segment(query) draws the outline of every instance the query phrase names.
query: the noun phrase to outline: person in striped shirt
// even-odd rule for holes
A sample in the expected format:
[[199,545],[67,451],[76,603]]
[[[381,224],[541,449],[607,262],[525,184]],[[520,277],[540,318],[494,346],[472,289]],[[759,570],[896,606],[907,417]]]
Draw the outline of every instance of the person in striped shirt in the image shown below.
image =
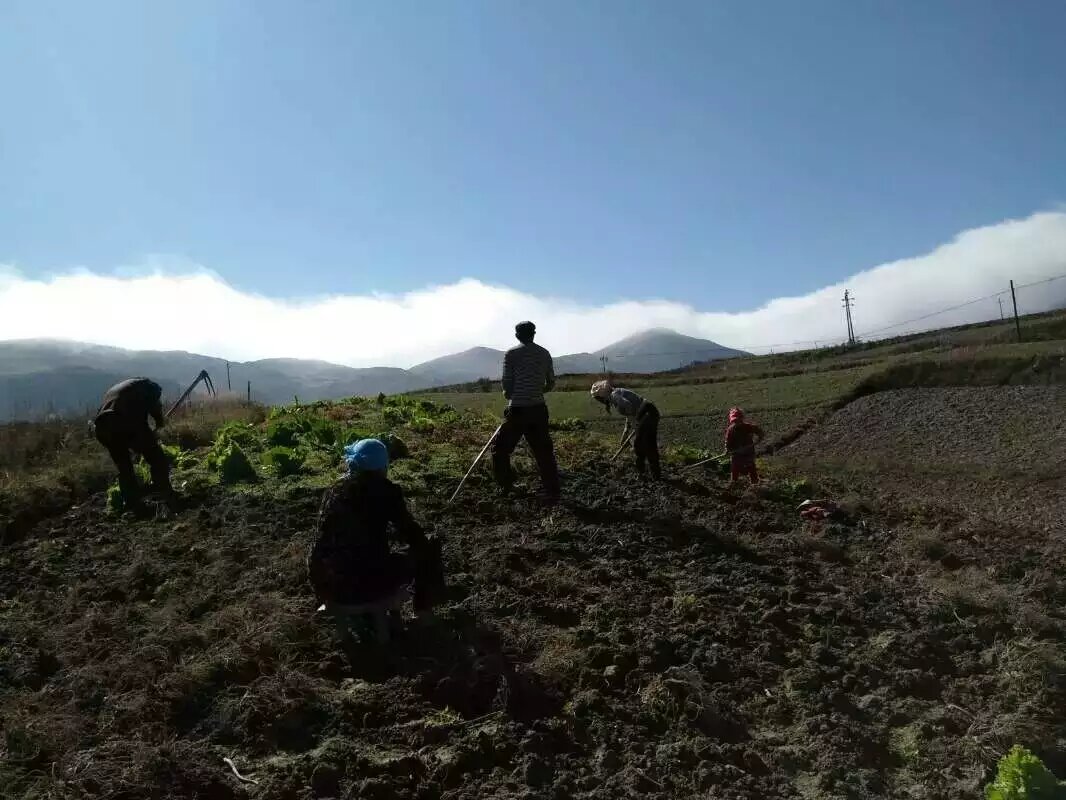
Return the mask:
[[543,488],[543,496],[549,504],[557,503],[560,493],[558,467],[548,426],[549,416],[544,394],[554,388],[555,380],[552,357],[548,350],[534,343],[535,327],[532,322],[526,321],[516,324],[516,337],[521,344],[505,352],[502,381],[506,405],[503,422],[493,442],[492,455],[494,477],[503,490],[509,490],[515,479],[510,457],[521,438],[525,438],[537,464]]
[[645,462],[649,465],[652,478],[656,480],[661,479],[661,471],[658,441],[658,429],[660,414],[655,405],[631,390],[613,387],[607,379],[593,383],[591,394],[594,399],[604,405],[608,413],[613,408],[623,415],[625,422],[621,442],[625,442],[632,424],[636,424],[637,430],[633,440],[637,472],[643,476],[645,472]]

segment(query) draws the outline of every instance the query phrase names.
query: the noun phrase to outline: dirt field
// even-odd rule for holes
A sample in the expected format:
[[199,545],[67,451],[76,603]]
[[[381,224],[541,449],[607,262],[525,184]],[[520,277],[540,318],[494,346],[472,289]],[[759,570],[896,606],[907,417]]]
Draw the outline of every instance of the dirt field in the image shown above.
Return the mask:
[[893,464],[925,462],[995,470],[1030,468],[1035,458],[1066,456],[1066,387],[1013,387],[976,387],[941,389],[905,389],[878,393],[850,403],[794,445],[794,451],[806,453],[820,452],[830,456],[853,455],[857,445],[867,455]]
[[857,400],[825,420],[781,453],[781,459],[795,469],[824,473],[850,474],[862,483],[877,483],[876,493],[891,493],[897,501],[923,501],[960,515],[978,514],[1014,527],[1026,527],[1052,534],[1066,530],[1066,388],[1015,386],[941,389],[909,389],[883,392]]
[[[839,523],[800,523],[794,504],[811,491],[783,470],[760,491],[730,491],[710,476],[647,487],[633,481],[626,464],[608,466],[585,434],[559,435],[561,459],[567,466],[564,506],[546,514],[529,496],[501,502],[482,471],[453,508],[442,501],[484,436],[476,430],[463,438],[463,459],[447,467],[397,469],[420,517],[445,537],[450,596],[433,623],[415,625],[390,649],[339,646],[329,623],[315,618],[303,567],[321,489],[302,480],[266,480],[247,488],[190,485],[184,511],[146,522],[108,516],[101,495],[33,528],[0,552],[0,714],[4,731],[0,791],[5,797],[210,798],[619,798],[765,798],[976,797],[998,756],[1017,741],[1036,749],[1059,775],[1066,772],[1062,542],[1021,528],[1008,537],[961,520],[939,529],[892,521],[858,505]],[[228,757],[253,784],[238,780],[223,759]]]

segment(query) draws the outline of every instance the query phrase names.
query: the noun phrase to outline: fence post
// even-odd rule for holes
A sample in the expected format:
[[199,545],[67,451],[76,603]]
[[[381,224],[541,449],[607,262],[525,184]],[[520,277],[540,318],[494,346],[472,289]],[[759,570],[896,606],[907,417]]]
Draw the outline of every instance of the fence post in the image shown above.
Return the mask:
[[1020,328],[1020,323],[1018,313],[1015,289],[1013,280],[1010,281],[1010,286],[1012,297],[1014,316],[1016,328],[1017,341],[1021,342],[1022,338]]

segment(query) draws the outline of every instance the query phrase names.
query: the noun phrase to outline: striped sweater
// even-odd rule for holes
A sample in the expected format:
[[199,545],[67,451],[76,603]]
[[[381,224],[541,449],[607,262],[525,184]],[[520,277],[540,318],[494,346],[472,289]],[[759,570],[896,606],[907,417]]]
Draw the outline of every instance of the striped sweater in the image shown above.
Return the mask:
[[545,402],[544,393],[551,390],[556,382],[551,354],[544,348],[532,342],[528,342],[510,349],[505,353],[502,381],[505,398],[509,401],[507,405],[519,407],[540,405]]

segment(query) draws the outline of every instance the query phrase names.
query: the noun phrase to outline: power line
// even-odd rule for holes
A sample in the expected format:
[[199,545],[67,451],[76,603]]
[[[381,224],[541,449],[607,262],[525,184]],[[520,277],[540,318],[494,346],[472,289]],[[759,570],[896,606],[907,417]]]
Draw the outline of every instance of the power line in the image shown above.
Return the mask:
[[[865,332],[859,336],[865,338],[874,334],[924,320],[995,298],[999,298],[1009,293],[1011,289],[1006,289],[995,293],[936,311],[911,319],[895,323]],[[1066,278],[1066,273],[1025,284],[1014,286],[1015,290],[1044,284]]]
[[[857,341],[875,334],[925,320],[953,311],[993,299],[999,299],[1010,292],[1009,288],[998,292],[924,314],[910,319],[897,322],[854,335],[853,319],[849,331]],[[751,351],[784,348],[795,348],[802,345],[809,345],[815,348],[836,346],[842,344],[842,340],[826,339],[800,340],[767,344],[738,344],[725,349]],[[706,356],[714,351],[707,348],[702,349],[646,353],[640,352],[617,352],[596,356],[606,368],[606,359],[622,360],[630,358],[693,356]],[[1066,274],[1062,274],[1024,284],[1015,284],[1015,290],[1033,287],[1066,278]],[[850,307],[854,306],[854,298],[848,290],[847,298]]]
[[946,313],[963,308],[998,297],[1006,292],[997,292],[997,293],[939,310],[911,319],[895,323],[865,332],[860,337],[865,338],[871,335],[902,326],[921,321]]
[[[1015,286],[1015,289],[1029,288],[1033,286],[1041,285],[1047,283],[1066,278],[1066,274],[1063,274],[1039,280],[1026,284],[1020,284]],[[999,293],[1005,295],[1006,291]]]

